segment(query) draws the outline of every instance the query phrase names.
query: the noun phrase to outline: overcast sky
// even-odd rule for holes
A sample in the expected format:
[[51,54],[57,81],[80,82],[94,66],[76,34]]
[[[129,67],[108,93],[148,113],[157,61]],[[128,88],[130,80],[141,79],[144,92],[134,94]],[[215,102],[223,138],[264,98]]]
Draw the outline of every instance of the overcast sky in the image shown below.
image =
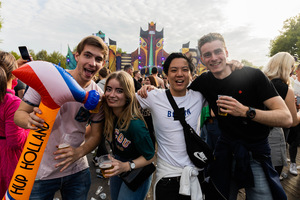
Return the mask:
[[118,42],[116,46],[129,54],[138,48],[140,27],[144,30],[148,30],[148,23],[154,22],[158,31],[164,28],[164,50],[169,53],[179,51],[183,43],[190,42],[190,48],[196,48],[198,39],[209,32],[219,32],[224,36],[229,53],[230,59],[247,60],[258,66],[265,65],[268,61],[269,45],[271,40],[278,36],[285,20],[300,14],[300,0],[105,0],[0,0],[2,5],[0,12],[3,24],[0,34],[0,49],[6,51],[14,51],[19,53],[17,46],[25,45],[36,53],[43,49],[50,53],[57,50],[66,56],[68,44],[72,50],[82,38],[100,30],[106,34],[106,41],[110,38]]

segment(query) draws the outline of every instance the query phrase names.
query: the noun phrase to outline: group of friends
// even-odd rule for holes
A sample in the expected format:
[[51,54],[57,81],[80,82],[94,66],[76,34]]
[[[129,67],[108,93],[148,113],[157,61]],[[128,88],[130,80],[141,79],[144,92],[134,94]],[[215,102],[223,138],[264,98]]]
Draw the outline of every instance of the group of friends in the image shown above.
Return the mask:
[[[208,199],[236,199],[239,189],[244,188],[248,200],[288,199],[279,181],[279,175],[270,157],[273,153],[269,144],[270,130],[272,134],[284,135],[282,129],[299,124],[300,116],[297,112],[293,90],[289,86],[289,76],[295,61],[291,60],[288,53],[283,53],[286,57],[273,56],[264,70],[243,66],[238,62],[228,61],[228,53],[223,36],[218,33],[210,33],[199,38],[198,45],[202,61],[208,70],[192,81],[194,67],[190,59],[182,53],[170,53],[163,65],[163,71],[168,81],[168,87],[179,108],[184,108],[186,121],[199,135],[200,131],[199,124],[202,109],[207,103],[215,115],[221,133],[214,148],[214,160],[207,169],[198,169],[188,157],[182,126],[178,120],[174,120],[172,107],[167,98],[165,89],[155,89],[147,84],[136,90],[135,79],[128,72],[128,66],[122,71],[113,72],[102,79],[103,90],[93,81],[93,77],[104,67],[108,54],[108,48],[101,38],[94,36],[84,37],[77,47],[75,57],[78,67],[68,71],[85,91],[95,90],[100,93],[103,108],[97,113],[90,113],[78,102],[66,102],[59,110],[34,183],[30,198],[32,200],[52,200],[56,192],[60,190],[63,200],[86,200],[91,183],[90,172],[86,155],[96,148],[103,139],[109,141],[113,148],[112,169],[107,170],[106,176],[110,178],[110,190],[112,200],[145,199],[153,177],[151,176],[135,191],[130,190],[118,175],[150,164],[157,155],[153,198],[158,200],[173,199],[189,199],[193,200]],[[21,151],[29,129],[37,129],[43,126],[44,121],[35,114],[41,112],[38,106],[42,98],[36,91],[29,87],[21,100],[14,96],[12,89],[13,76],[11,72],[18,67],[15,59],[8,53],[0,52],[0,78],[1,82],[0,105],[0,154],[0,177],[0,198],[4,195]],[[151,114],[157,151],[140,108],[149,110]],[[58,141],[68,135],[70,147],[63,149],[57,149]],[[3,154],[13,157],[15,159],[4,159]],[[78,121],[77,115],[86,116]],[[227,114],[220,116],[219,111]],[[15,163],[7,163],[11,160]]]

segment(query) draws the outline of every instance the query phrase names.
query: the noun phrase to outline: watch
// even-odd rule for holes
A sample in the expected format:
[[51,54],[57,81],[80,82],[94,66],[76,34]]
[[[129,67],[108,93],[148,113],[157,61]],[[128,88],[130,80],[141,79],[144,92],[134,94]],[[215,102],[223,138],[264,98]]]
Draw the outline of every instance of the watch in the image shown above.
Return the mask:
[[130,167],[130,171],[134,169],[136,168],[134,167],[136,167],[134,162],[133,161],[129,161]]
[[256,117],[256,112],[254,108],[250,107],[249,108],[249,109],[246,113],[247,118],[250,119],[254,119],[255,115]]

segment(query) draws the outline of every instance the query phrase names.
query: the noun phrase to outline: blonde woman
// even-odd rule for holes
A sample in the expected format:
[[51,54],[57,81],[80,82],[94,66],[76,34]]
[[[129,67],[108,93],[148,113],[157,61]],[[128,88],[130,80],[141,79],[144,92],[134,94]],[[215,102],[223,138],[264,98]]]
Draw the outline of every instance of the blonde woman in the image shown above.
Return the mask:
[[111,74],[107,79],[104,92],[105,98],[103,102],[103,107],[105,114],[105,124],[104,133],[107,133],[106,137],[112,144],[114,157],[112,165],[114,166],[113,169],[105,171],[106,177],[110,177],[110,187],[112,200],[132,199],[139,200],[143,200],[145,197],[151,185],[151,175],[135,192],[129,189],[118,175],[125,172],[148,165],[153,161],[155,150],[147,128],[138,107],[138,103],[135,94],[134,82],[131,76],[127,73],[123,71],[119,71]]
[[[280,52],[271,57],[271,58],[267,65],[263,70],[267,77],[271,80],[280,96],[282,97],[290,111],[292,115],[293,121],[292,126],[296,126],[300,121],[300,114],[296,112],[295,97],[294,92],[290,85],[290,75],[294,65],[295,61],[293,56],[286,52]],[[282,171],[283,166],[287,165],[286,158],[286,147],[284,135],[282,127],[273,127],[270,133],[268,138],[271,149],[271,155],[272,163],[275,169],[278,173],[280,175]]]

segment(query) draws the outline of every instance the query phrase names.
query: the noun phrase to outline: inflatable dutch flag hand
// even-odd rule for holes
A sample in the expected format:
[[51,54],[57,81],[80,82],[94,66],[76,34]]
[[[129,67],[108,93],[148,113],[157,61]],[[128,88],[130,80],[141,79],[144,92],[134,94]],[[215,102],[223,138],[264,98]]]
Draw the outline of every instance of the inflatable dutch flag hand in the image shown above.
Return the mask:
[[29,134],[12,178],[8,190],[2,200],[25,200],[29,199],[36,175],[45,149],[58,111],[63,104],[70,101],[75,101],[83,103],[86,109],[91,110],[95,109],[99,102],[100,94],[94,90],[87,92],[82,88],[80,86],[71,75],[62,68],[51,63],[42,61],[32,61],[13,71],[14,75],[26,84],[31,87],[39,93],[41,97],[41,102],[39,107],[42,112],[42,115],[36,114],[45,121],[44,126],[35,130],[30,130]]
[[13,74],[23,82],[31,87],[37,91],[41,95],[42,101],[46,106],[53,109],[61,107],[65,103],[71,101],[75,101],[84,103],[85,108],[89,110],[93,110],[97,105],[99,101],[100,96],[98,92],[94,90],[87,92],[82,88],[80,86],[70,74],[62,68],[54,64],[48,62],[42,61],[32,61],[13,71]]

